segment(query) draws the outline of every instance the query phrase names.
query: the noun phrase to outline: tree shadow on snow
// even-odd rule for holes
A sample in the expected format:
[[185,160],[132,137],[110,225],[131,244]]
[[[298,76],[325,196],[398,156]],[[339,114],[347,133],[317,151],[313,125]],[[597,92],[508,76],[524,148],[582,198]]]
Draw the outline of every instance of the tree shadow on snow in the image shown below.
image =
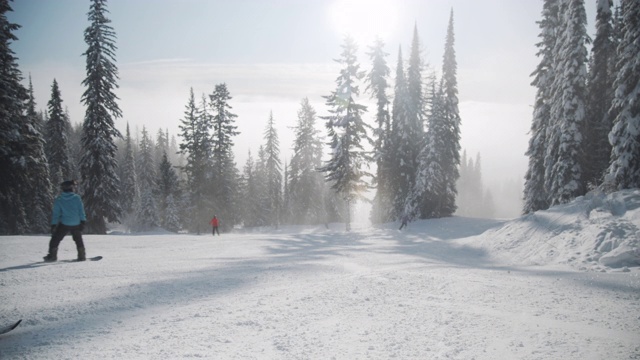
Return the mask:
[[506,221],[491,219],[451,217],[447,218],[423,220],[412,223],[402,231],[390,228],[386,225],[382,226],[380,230],[387,230],[381,237],[392,243],[385,251],[390,254],[397,253],[417,257],[439,263],[447,263],[453,266],[464,267],[494,268],[499,266],[492,263],[486,250],[456,243],[455,240],[481,235],[487,230],[501,226]]
[[316,259],[325,258],[331,256],[344,256],[351,252],[356,251],[361,247],[365,245],[366,234],[354,231],[346,233],[342,232],[329,231],[322,233],[308,233],[290,234],[286,237],[269,238],[265,241],[271,244],[266,248],[269,253],[276,256],[302,260]]

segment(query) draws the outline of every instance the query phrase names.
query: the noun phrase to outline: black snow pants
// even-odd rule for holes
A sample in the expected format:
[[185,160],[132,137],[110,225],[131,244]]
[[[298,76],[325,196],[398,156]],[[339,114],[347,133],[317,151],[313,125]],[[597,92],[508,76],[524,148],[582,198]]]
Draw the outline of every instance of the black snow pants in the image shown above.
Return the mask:
[[70,232],[75,243],[78,249],[84,248],[83,240],[82,236],[81,225],[75,226],[69,226],[62,224],[58,224],[52,236],[49,244],[49,248],[58,248],[59,244],[68,233]]

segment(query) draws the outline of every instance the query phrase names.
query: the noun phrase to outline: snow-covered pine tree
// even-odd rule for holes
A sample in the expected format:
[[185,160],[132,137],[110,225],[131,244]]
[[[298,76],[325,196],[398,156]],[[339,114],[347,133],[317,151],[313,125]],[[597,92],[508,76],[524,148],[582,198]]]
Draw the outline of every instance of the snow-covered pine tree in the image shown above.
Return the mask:
[[231,150],[229,158],[230,160],[225,165],[224,171],[228,180],[227,180],[230,185],[228,188],[229,193],[227,197],[229,204],[228,208],[223,212],[226,214],[224,219],[225,225],[221,225],[221,228],[225,231],[230,231],[235,225],[240,223],[241,216],[239,207],[240,205],[240,201],[239,186],[241,175],[236,165],[233,150]]
[[155,147],[145,126],[143,125],[141,133],[141,137],[138,145],[139,151],[138,153],[136,167],[139,172],[138,177],[138,182],[141,189],[150,188],[155,189],[157,182],[157,175],[155,159]]
[[31,78],[29,78],[29,85],[28,92],[29,98],[26,107],[26,121],[25,138],[27,145],[27,169],[30,182],[25,185],[25,207],[30,210],[27,211],[29,230],[30,233],[48,233],[50,230],[50,220],[53,197],[53,189],[50,178],[49,167],[44,145],[45,141],[41,131],[39,115],[36,111],[36,106]]
[[618,47],[618,59],[620,68],[614,84],[615,92],[612,109],[617,115],[613,122],[613,127],[609,135],[609,140],[612,146],[611,163],[608,169],[608,181],[618,189],[636,188],[640,186],[640,40],[640,2],[636,0],[622,0],[621,5],[623,24],[623,37]]
[[169,231],[176,232],[181,229],[178,213],[177,204],[175,200],[181,197],[178,177],[172,165],[168,159],[167,153],[163,152],[162,158],[159,165],[157,187],[158,209],[160,226]]
[[69,126],[68,131],[69,157],[70,155],[71,178],[76,179],[81,179],[80,166],[82,157],[84,152],[82,143],[83,131],[83,126],[82,121],[71,125],[70,116],[67,108],[65,114],[66,121]]
[[230,230],[235,224],[236,220],[234,217],[238,210],[233,207],[238,201],[234,198],[237,193],[236,181],[238,176],[233,157],[233,137],[237,136],[239,133],[235,124],[236,114],[231,113],[232,106],[228,103],[232,98],[224,82],[215,86],[213,93],[209,95],[210,102],[210,106],[213,111],[213,123],[212,146],[213,174],[212,188],[213,202],[213,209],[219,218],[224,218],[220,226],[222,230]]
[[269,203],[267,210],[270,216],[269,223],[277,229],[280,222],[280,214],[282,203],[282,170],[280,158],[279,140],[273,116],[273,112],[270,112],[269,119],[266,127],[264,133],[266,161],[266,179],[268,190]]
[[71,166],[70,162],[68,133],[70,125],[67,120],[65,113],[63,111],[61,94],[57,82],[54,78],[51,90],[51,97],[48,103],[48,120],[45,125],[46,137],[46,149],[51,177],[51,181],[57,190],[60,183],[64,181],[72,178]]
[[399,218],[406,217],[409,222],[416,218],[428,218],[439,217],[441,207],[445,199],[443,195],[446,191],[447,178],[444,151],[447,145],[443,143],[449,139],[447,125],[444,108],[444,95],[441,84],[439,91],[433,91],[432,106],[430,114],[427,120],[427,129],[422,148],[418,156],[418,168],[415,178],[415,183],[405,199],[404,205]]
[[452,9],[447,30],[443,60],[442,78],[439,91],[432,90],[432,107],[430,115],[427,121],[428,127],[418,158],[418,165],[413,186],[405,201],[402,214],[411,220],[417,216],[421,218],[430,218],[451,216],[456,210],[457,182],[459,178],[460,152],[460,118],[458,106],[457,73],[457,65],[454,48],[453,13]]
[[322,165],[322,157],[323,153],[320,132],[316,127],[316,112],[310,103],[308,98],[304,98],[297,113],[298,118],[294,131],[293,155],[291,161],[289,172],[289,194],[292,211],[292,224],[316,224],[323,223],[326,218],[323,191],[325,186],[322,175],[318,170]]
[[140,231],[148,231],[159,225],[158,207],[154,192],[155,192],[157,184],[157,175],[154,157],[154,147],[145,126],[142,127],[142,133],[139,145],[139,150],[136,168],[140,171],[138,178],[141,194],[140,201],[137,206],[136,213],[136,223],[134,228]]
[[[175,135],[171,135],[169,143],[169,150],[168,152],[169,160],[176,168],[181,169],[184,165],[184,155],[180,153],[180,152],[176,137]],[[182,181],[182,174],[179,174]]]
[[18,38],[13,34],[20,26],[8,21],[6,14],[12,10],[8,0],[0,0],[0,89],[2,93],[0,100],[0,170],[0,223],[0,234],[21,234],[28,231],[27,217],[22,197],[23,193],[23,185],[29,181],[24,159],[27,153],[23,131],[25,122],[24,115],[24,109],[25,103],[28,99],[27,89],[21,84],[22,76],[17,64],[17,60],[11,48],[11,43]]
[[132,228],[133,231],[142,232],[153,230],[159,225],[157,219],[157,207],[155,198],[151,188],[141,188],[141,192],[140,199],[136,207],[135,214],[135,222]]
[[549,127],[547,134],[551,134],[550,143],[545,160],[547,189],[550,196],[550,205],[565,203],[584,193],[586,189],[584,176],[585,160],[583,152],[586,109],[586,98],[587,52],[586,45],[590,40],[586,32],[586,14],[584,6],[584,0],[561,0],[559,4],[560,23],[555,52],[557,60],[553,89],[552,102]]
[[133,207],[139,196],[139,192],[138,188],[136,163],[134,157],[134,152],[129,124],[127,122],[126,131],[123,165],[120,167],[121,171],[120,180],[121,178],[121,206],[126,215],[133,211]]
[[[423,62],[421,56],[420,42],[416,23],[414,27],[413,38],[409,57],[406,77],[407,81],[407,91],[406,112],[409,140],[409,148],[411,152],[413,169],[411,172],[411,176],[415,177],[417,165],[417,157],[422,147],[424,135],[424,118],[423,113],[424,105],[422,72],[423,68]],[[416,179],[412,179],[412,184]]]
[[82,139],[84,154],[81,160],[82,188],[83,198],[87,215],[87,233],[106,234],[106,221],[118,223],[122,210],[119,203],[120,180],[117,175],[117,167],[115,139],[122,136],[114,124],[114,119],[122,116],[114,89],[118,87],[118,72],[115,62],[115,32],[109,24],[111,20],[106,17],[107,12],[106,0],[92,0],[88,14],[89,25],[83,34],[89,49],[85,52],[87,77],[82,82],[86,89],[82,96],[82,102],[86,107]]
[[423,189],[416,189],[417,176],[423,171],[419,169],[420,163],[419,157],[422,153],[422,160],[426,160],[423,150],[426,146],[424,128],[424,115],[425,101],[422,91],[423,86],[422,75],[423,66],[420,53],[420,46],[417,27],[415,24],[408,67],[406,77],[406,86],[402,85],[404,76],[401,69],[401,55],[399,51],[398,62],[398,67],[396,79],[396,97],[393,111],[395,156],[393,160],[395,164],[396,183],[397,189],[395,197],[395,219],[400,218],[407,215],[407,211],[413,212],[417,210],[418,203],[423,202],[415,192],[423,193]]
[[332,184],[332,188],[345,199],[347,209],[346,230],[350,231],[350,214],[351,204],[362,196],[361,195],[369,186],[365,181],[365,177],[371,176],[364,168],[368,166],[372,158],[365,150],[362,141],[372,142],[367,133],[367,128],[371,128],[362,120],[362,115],[366,110],[366,106],[357,103],[355,99],[359,94],[358,82],[364,77],[364,73],[360,71],[357,61],[357,45],[351,37],[346,36],[344,42],[340,59],[336,60],[342,67],[340,74],[336,79],[337,87],[329,96],[325,96],[330,115],[324,117],[331,141],[331,157],[320,170],[325,173],[325,179]]
[[608,167],[610,161],[611,147],[608,140],[608,135],[612,127],[612,123],[608,111],[613,100],[613,83],[616,59],[612,15],[613,0],[601,0],[597,2],[596,35],[593,44],[590,64],[587,94],[587,115],[585,119],[585,144],[584,148],[585,158],[585,171],[584,180],[587,187],[598,185],[602,182],[605,171]]
[[246,227],[252,227],[257,226],[258,222],[257,189],[257,180],[255,177],[255,165],[250,149],[243,169],[240,197],[240,211],[242,215],[241,220],[245,228]]
[[167,230],[172,232],[176,232],[180,231],[182,222],[180,214],[181,213],[179,201],[173,195],[169,195],[166,199],[166,208],[164,213],[163,224],[163,228]]
[[[28,80],[29,85],[27,90],[28,92],[27,108],[26,111],[28,116],[32,116],[35,120],[35,126],[36,130],[40,133],[43,138],[43,140],[46,144],[46,140],[44,137],[45,129],[45,117],[46,112],[42,110],[36,110],[35,94],[32,81],[31,75],[30,74]],[[45,154],[46,157],[46,151]]]
[[[622,15],[621,5],[619,1],[615,8],[612,21],[613,25],[612,46],[614,50],[612,57],[613,68],[611,74],[610,83],[612,87],[612,94],[611,103],[607,113],[607,117],[611,122],[611,127],[613,127],[613,121],[618,115],[619,109],[612,104],[615,96],[615,83],[617,76],[621,69],[621,63],[619,60],[618,48],[624,37],[624,24]],[[605,178],[608,173],[608,167],[605,171]],[[611,161],[610,154],[609,155],[609,165]],[[611,145],[609,141],[609,149]],[[607,139],[608,141],[608,134]]]
[[389,87],[388,80],[390,74],[390,70],[386,58],[389,54],[384,51],[385,44],[380,38],[376,38],[374,45],[370,47],[367,54],[370,58],[372,65],[371,71],[367,74],[366,81],[367,85],[366,90],[376,102],[376,123],[377,127],[374,130],[374,156],[377,166],[374,184],[377,188],[371,211],[371,219],[373,223],[383,223],[391,220],[392,196],[390,153],[389,147],[391,132],[391,123],[389,111],[390,102],[387,93]]
[[159,128],[156,134],[156,138],[154,150],[154,155],[155,163],[159,165],[162,161],[162,159],[165,153],[168,153],[169,149],[169,139],[168,130],[165,131]]
[[189,231],[200,234],[202,229],[207,226],[210,216],[205,205],[207,174],[210,167],[209,162],[209,158],[211,151],[210,129],[213,126],[206,116],[202,116],[205,109],[198,109],[195,100],[193,88],[191,88],[187,105],[185,107],[184,116],[179,127],[182,140],[179,146],[180,152],[186,156],[186,163],[183,170],[187,177],[187,191],[189,194],[189,208],[186,212],[186,218]]
[[270,203],[269,194],[269,189],[267,185],[267,171],[266,167],[267,157],[266,152],[263,145],[260,145],[257,158],[255,162],[254,172],[254,178],[256,189],[256,195],[253,200],[255,203],[255,226],[267,226],[270,222],[270,215],[268,211]]
[[613,80],[615,81],[616,76],[620,69],[618,62],[618,46],[622,41],[624,37],[624,24],[620,1],[615,7],[612,21],[613,23],[613,34],[612,39],[615,50],[616,61],[614,61],[614,69]]
[[392,196],[393,206],[390,218],[392,220],[399,219],[404,211],[404,205],[412,189],[415,179],[415,168],[412,163],[416,159],[413,159],[413,147],[411,143],[410,128],[408,124],[407,111],[406,111],[408,99],[407,90],[407,84],[405,75],[401,48],[399,46],[395,78],[393,106],[391,120],[392,119],[390,144],[387,147],[390,154],[389,162],[391,165],[391,181],[393,192]]
[[525,154],[528,158],[528,168],[525,176],[523,213],[525,214],[548,208],[550,203],[545,178],[546,174],[545,159],[546,149],[548,145],[547,132],[550,125],[552,90],[555,76],[555,55],[554,50],[556,45],[558,28],[558,7],[557,0],[545,0],[543,6],[542,19],[537,22],[540,29],[539,41],[536,45],[538,49],[537,56],[541,59],[533,74],[534,78],[532,85],[537,88],[534,105],[533,117],[528,148]]
[[457,64],[454,46],[454,23],[453,10],[451,10],[450,18],[447,31],[443,60],[442,83],[442,114],[441,114],[445,129],[444,138],[442,142],[443,147],[438,149],[442,157],[442,163],[443,171],[445,175],[443,193],[438,194],[439,201],[437,210],[433,215],[438,217],[451,216],[456,210],[455,200],[457,195],[456,184],[459,177],[458,168],[460,161],[460,126],[461,120],[458,107],[457,70]]

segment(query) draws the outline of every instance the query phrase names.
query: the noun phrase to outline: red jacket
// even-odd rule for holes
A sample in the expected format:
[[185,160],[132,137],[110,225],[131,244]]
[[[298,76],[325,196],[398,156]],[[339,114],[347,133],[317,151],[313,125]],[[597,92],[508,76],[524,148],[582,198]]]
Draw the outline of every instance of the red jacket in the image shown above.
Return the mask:
[[215,227],[219,226],[218,221],[217,217],[214,217],[210,222],[211,225]]

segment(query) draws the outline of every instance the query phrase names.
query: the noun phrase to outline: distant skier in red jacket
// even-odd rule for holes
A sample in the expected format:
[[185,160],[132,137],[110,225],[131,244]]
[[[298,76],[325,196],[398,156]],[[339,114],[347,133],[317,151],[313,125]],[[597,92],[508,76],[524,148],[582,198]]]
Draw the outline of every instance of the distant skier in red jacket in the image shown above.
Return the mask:
[[216,232],[220,237],[219,229],[218,231],[219,222],[216,216],[214,215],[215,216],[211,219],[210,223],[212,226],[212,235],[215,236]]

